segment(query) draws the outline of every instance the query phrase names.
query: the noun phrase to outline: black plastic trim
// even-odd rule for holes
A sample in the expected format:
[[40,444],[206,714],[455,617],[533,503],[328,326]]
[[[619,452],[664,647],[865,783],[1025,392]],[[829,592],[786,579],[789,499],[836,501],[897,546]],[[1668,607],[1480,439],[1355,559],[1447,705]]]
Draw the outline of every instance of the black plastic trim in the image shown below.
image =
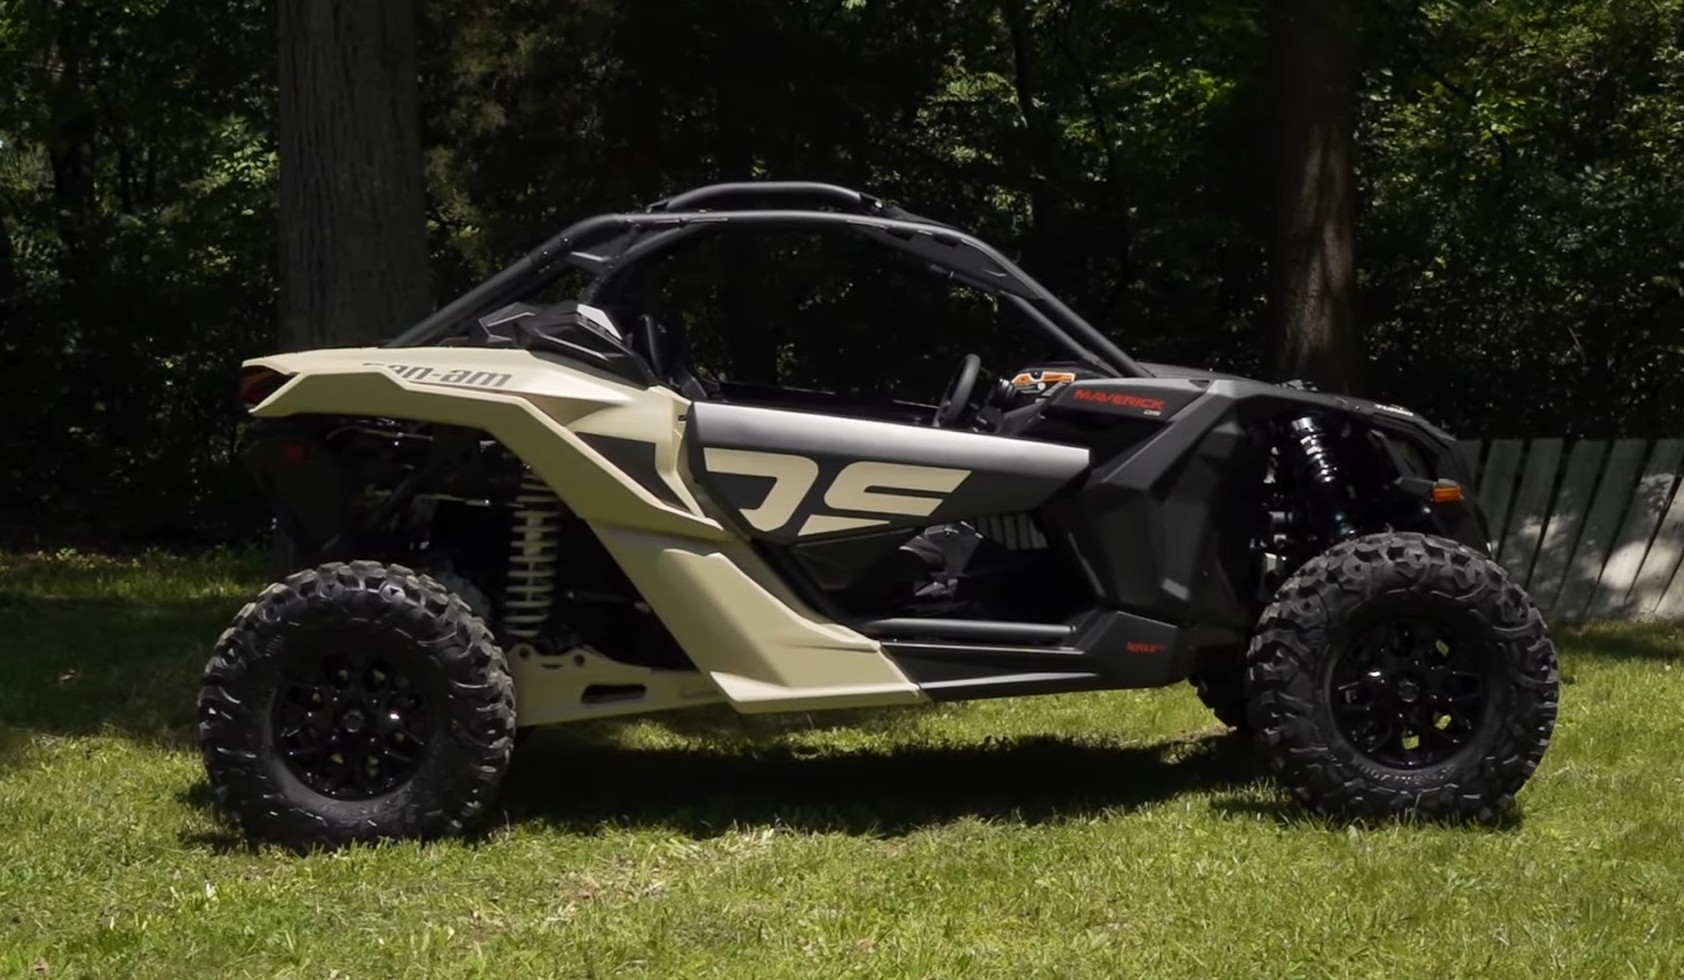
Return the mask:
[[[1363,400],[1243,380],[1219,378],[1206,381],[1162,379],[1110,383],[1111,387],[1140,391],[1147,388],[1202,385],[1202,393],[1177,411],[1173,421],[1127,452],[1097,463],[1083,486],[1050,502],[1041,516],[1048,536],[1068,543],[1087,572],[1102,604],[1172,620],[1235,630],[1249,630],[1258,611],[1251,545],[1261,507],[1262,478],[1271,424],[1316,411],[1382,429],[1417,447],[1437,472],[1460,472],[1452,439],[1417,416]],[[1448,506],[1433,514],[1431,530],[1480,549],[1479,522],[1464,510]]]
[[1028,675],[1037,675],[1034,685],[1074,684],[1069,690],[1098,688],[1115,689],[1159,687],[1185,678],[1205,653],[1211,649],[1236,650],[1244,647],[1246,633],[1178,626],[1121,611],[1094,609],[1065,626],[1071,633],[1066,643],[1056,647],[978,642],[941,642],[883,639],[883,649],[921,688],[949,691],[1008,688]]
[[660,476],[656,463],[656,444],[592,433],[578,433],[580,439],[657,498],[679,509],[688,509],[668,483]]
[[[352,503],[352,483],[344,465],[327,446],[314,426],[291,418],[254,420],[238,453],[272,509],[304,545],[320,545],[349,528],[355,509]],[[289,444],[298,455],[289,458]]]

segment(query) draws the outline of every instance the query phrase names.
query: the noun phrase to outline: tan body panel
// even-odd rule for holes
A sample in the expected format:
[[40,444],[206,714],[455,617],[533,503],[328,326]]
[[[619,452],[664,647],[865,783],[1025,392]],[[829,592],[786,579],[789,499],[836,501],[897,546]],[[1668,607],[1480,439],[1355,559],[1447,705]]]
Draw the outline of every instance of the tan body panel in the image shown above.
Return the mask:
[[[663,388],[638,389],[612,378],[557,363],[525,351],[458,348],[383,349],[363,348],[322,350],[260,358],[246,363],[297,376],[254,410],[259,417],[305,414],[334,414],[385,417],[470,427],[486,431],[527,464],[580,518],[721,542],[733,537],[720,522],[704,516],[677,473],[685,399]],[[595,452],[574,433],[601,433],[655,444],[658,473],[691,508],[688,512],[664,503]],[[459,372],[471,378],[508,378],[496,388],[440,381]]]
[[[517,726],[537,726],[714,704],[728,700],[709,674],[694,671],[658,670],[618,662],[582,647],[554,657],[510,656],[509,667],[516,688]],[[598,686],[643,687],[642,697],[594,701],[587,699],[589,689]]]
[[703,665],[730,701],[744,713],[918,703],[926,697],[883,652],[877,641],[819,616],[787,592],[748,544],[738,541],[721,546],[599,525],[595,530],[621,567],[698,665]]
[[[245,363],[295,376],[254,410],[258,417],[318,414],[397,418],[482,429],[530,466],[573,513],[588,523],[692,661],[739,711],[761,712],[919,703],[926,698],[871,638],[817,614],[785,587],[745,541],[710,513],[686,475],[682,441],[687,400],[663,387],[638,388],[612,376],[525,351],[459,348],[335,349],[269,356]],[[627,684],[622,665],[606,663],[596,673],[551,674],[552,666],[516,666],[517,704],[522,724],[540,724],[604,714],[577,701],[586,683]],[[684,506],[664,502],[594,451],[579,434],[593,434],[654,444],[657,474]],[[684,683],[662,681],[643,699],[611,713],[658,710],[706,701]]]

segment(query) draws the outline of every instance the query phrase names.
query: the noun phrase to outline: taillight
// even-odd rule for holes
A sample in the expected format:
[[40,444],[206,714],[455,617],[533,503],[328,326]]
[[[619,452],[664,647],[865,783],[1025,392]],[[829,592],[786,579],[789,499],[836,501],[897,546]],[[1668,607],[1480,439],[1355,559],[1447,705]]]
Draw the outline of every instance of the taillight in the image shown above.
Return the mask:
[[259,405],[289,380],[293,376],[280,373],[264,367],[253,367],[243,370],[239,393],[241,403],[249,410]]

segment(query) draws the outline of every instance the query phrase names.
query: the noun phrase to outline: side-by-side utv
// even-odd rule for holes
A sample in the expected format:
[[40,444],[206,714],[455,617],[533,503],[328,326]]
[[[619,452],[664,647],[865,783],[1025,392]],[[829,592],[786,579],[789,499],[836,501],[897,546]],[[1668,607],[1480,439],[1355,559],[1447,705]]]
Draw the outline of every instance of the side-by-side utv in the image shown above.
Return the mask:
[[[1452,439],[1408,409],[1189,368],[1137,362],[986,242],[863,193],[823,184],[751,183],[704,187],[632,212],[585,219],[383,346],[262,356],[245,362],[241,390],[251,421],[243,451],[294,554],[289,571],[241,611],[215,647],[199,700],[201,748],[216,795],[254,838],[299,846],[456,833],[494,798],[518,733],[529,727],[722,703],[742,712],[808,711],[1192,683],[1220,720],[1249,732],[1280,782],[1312,810],[1342,817],[1492,818],[1509,807],[1547,749],[1556,712],[1558,677],[1553,646],[1537,607],[1488,555],[1488,531]],[[642,280],[659,260],[726,230],[859,235],[999,299],[1066,351],[1062,359],[989,370],[967,355],[934,405],[748,384],[710,377],[688,358],[686,321],[643,302]],[[563,302],[534,301],[568,269],[587,273],[588,288]]]

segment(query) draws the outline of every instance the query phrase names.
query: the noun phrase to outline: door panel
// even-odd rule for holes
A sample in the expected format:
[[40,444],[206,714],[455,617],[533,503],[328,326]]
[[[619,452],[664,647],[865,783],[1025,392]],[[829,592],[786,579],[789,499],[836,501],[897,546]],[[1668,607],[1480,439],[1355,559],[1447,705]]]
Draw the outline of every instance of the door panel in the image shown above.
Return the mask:
[[1089,451],[1080,447],[896,423],[718,403],[696,403],[690,406],[686,440],[692,474],[750,537],[781,544],[852,533],[918,528],[949,521],[1033,510],[1089,467]]

